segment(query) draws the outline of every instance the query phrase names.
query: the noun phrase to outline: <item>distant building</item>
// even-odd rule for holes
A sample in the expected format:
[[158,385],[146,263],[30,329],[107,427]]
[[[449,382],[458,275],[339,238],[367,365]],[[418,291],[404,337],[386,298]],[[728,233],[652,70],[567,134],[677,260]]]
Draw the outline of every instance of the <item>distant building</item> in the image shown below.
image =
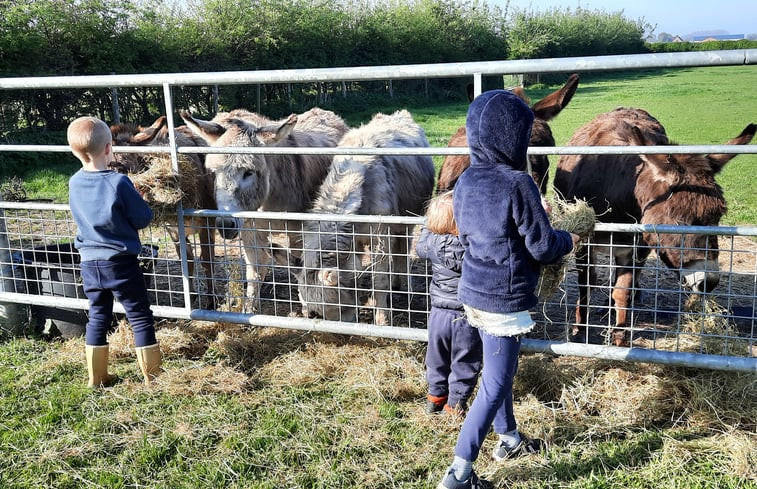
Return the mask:
[[735,41],[747,39],[745,34],[724,34],[722,35],[705,35],[693,36],[692,41],[695,42],[700,42],[723,41]]
[[674,36],[671,42],[684,42],[684,39],[682,38],[678,35],[677,35],[675,36]]

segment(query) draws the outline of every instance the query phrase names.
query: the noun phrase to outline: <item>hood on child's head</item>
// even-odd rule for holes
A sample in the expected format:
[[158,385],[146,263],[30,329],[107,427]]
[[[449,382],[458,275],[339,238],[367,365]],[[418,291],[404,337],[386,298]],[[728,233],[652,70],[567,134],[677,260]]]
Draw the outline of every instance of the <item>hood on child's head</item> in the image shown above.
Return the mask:
[[467,139],[471,154],[471,166],[487,166],[495,164],[506,164],[517,170],[525,170],[527,153],[534,116],[533,112],[523,100],[511,92],[504,90],[491,90],[483,93],[474,100],[469,107],[466,122]]

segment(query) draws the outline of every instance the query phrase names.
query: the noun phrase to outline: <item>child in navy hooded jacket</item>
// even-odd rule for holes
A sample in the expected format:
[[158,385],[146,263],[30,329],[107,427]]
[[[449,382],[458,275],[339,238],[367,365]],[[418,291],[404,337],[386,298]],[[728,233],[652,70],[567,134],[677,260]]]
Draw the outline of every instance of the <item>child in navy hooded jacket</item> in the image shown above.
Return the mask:
[[536,289],[542,265],[554,263],[571,251],[579,236],[552,228],[537,186],[525,170],[528,145],[534,116],[532,111],[520,98],[508,91],[496,90],[483,93],[471,103],[466,120],[467,137],[472,163],[455,185],[454,215],[465,252],[458,295],[471,325],[478,327],[483,343],[483,368],[478,393],[463,423],[455,449],[455,458],[444,478],[438,485],[438,489],[485,487],[472,469],[492,423],[500,439],[492,455],[497,461],[539,451],[543,444],[518,433],[513,413],[512,385],[517,368],[521,337],[535,326],[527,310],[538,303]]
[[431,200],[426,213],[426,224],[422,229],[415,248],[419,258],[430,260],[432,271],[432,276],[429,288],[431,307],[428,323],[428,345],[425,359],[428,388],[426,409],[427,413],[447,412],[463,414],[467,411],[468,402],[474,391],[481,367],[482,346],[478,330],[470,326],[464,316],[463,306],[457,297],[458,284],[460,279],[464,252],[453,216],[453,192],[448,191]]

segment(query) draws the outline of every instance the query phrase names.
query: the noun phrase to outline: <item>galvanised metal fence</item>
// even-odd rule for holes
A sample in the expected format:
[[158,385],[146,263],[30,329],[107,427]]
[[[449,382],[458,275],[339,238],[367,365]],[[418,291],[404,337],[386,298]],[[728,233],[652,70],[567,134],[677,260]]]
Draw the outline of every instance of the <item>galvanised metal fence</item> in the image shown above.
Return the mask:
[[[172,223],[186,239],[174,243],[164,225],[157,223],[143,232],[142,263],[155,312],[159,317],[213,321],[425,341],[430,267],[412,254],[412,242],[423,217],[354,216],[302,213],[225,212],[211,209],[184,209],[178,206]],[[693,295],[679,283],[679,273],[664,266],[655,253],[635,269],[634,302],[627,307],[629,321],[622,327],[630,347],[611,346],[607,339],[615,328],[612,299],[614,268],[609,259],[592,265],[599,279],[591,294],[591,312],[586,325],[597,335],[571,339],[574,306],[578,293],[575,275],[570,264],[559,290],[532,311],[539,327],[524,340],[523,349],[529,351],[757,372],[757,256],[756,227],[720,227],[716,228],[598,224],[596,230],[617,233],[715,234],[719,236],[721,283],[711,292]],[[0,240],[0,300],[6,309],[21,306],[39,331],[54,328],[72,336],[83,332],[87,302],[81,290],[77,254],[71,245],[76,230],[66,205],[1,202]],[[359,80],[445,76],[473,76],[479,89],[481,74],[494,74],[751,64],[757,59],[757,50],[725,51],[411,66],[225,73],[0,79],[0,89],[163,85],[169,128],[174,128],[170,87],[179,84],[203,84]],[[301,259],[307,230],[302,223],[335,220],[369,224],[370,236],[386,236],[388,224],[402,224],[405,231],[387,242],[406,244],[397,248],[356,249],[355,245],[341,251],[359,265],[340,278],[334,298],[313,282],[303,282]],[[384,154],[465,154],[466,148],[363,149],[351,148],[178,148],[172,130],[169,147],[116,147],[116,151],[170,153],[176,169],[179,154],[207,152],[223,153]],[[578,147],[530,148],[530,154],[710,153],[757,153],[754,146],[704,146],[663,147]],[[241,239],[223,240],[218,237],[210,260],[202,260],[199,240],[186,232],[215,227],[215,217],[238,217],[242,222]],[[1,151],[69,151],[67,146],[3,145]],[[310,286],[308,297],[309,313],[303,314],[301,293]],[[405,265],[385,268],[381,262],[400,258]],[[356,242],[355,235],[341,241]],[[260,277],[251,281],[252,270]],[[386,288],[388,300],[381,299]]]

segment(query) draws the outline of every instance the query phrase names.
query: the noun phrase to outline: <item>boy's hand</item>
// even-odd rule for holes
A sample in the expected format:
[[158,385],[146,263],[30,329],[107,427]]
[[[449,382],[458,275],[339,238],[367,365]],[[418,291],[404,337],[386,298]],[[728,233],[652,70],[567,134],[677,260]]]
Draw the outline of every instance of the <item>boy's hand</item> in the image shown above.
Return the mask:
[[570,233],[574,248],[577,246],[580,240],[581,239],[579,235],[572,233]]
[[135,184],[135,188],[137,192],[144,201],[145,199],[145,189],[142,188],[142,187]]

